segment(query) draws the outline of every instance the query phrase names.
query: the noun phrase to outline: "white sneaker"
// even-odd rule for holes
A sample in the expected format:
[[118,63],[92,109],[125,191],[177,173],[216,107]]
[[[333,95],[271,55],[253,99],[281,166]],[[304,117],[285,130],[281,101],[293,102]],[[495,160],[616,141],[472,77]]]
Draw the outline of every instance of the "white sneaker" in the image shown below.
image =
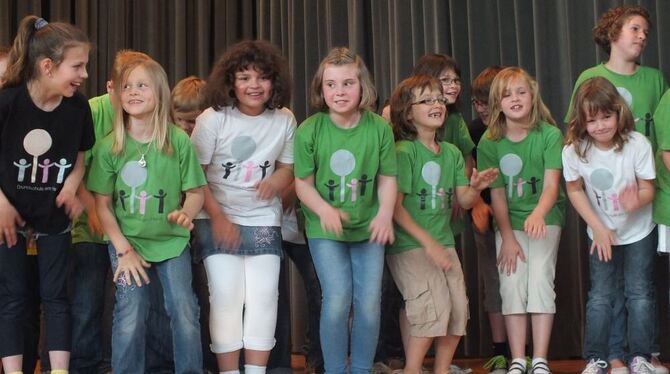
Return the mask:
[[630,374],[654,374],[655,369],[653,365],[642,356],[635,356],[629,364]]
[[651,362],[654,368],[654,374],[670,374],[670,372],[666,366],[664,366],[659,357],[660,354],[656,354],[652,353]]
[[604,361],[599,359],[591,359],[587,364],[585,368],[582,372],[582,374],[607,374],[607,368],[608,364]]

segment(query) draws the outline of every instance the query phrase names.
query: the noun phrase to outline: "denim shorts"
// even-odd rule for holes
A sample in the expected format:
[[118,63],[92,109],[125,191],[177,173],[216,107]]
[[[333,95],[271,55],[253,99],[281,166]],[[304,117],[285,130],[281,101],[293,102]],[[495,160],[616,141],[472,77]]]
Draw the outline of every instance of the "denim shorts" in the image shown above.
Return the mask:
[[194,261],[200,262],[205,258],[211,255],[218,254],[255,255],[274,254],[283,258],[281,230],[280,226],[247,226],[237,225],[240,235],[240,245],[238,249],[226,248],[218,245],[214,242],[210,219],[198,219],[193,221],[195,226],[194,231],[197,242],[194,249]]

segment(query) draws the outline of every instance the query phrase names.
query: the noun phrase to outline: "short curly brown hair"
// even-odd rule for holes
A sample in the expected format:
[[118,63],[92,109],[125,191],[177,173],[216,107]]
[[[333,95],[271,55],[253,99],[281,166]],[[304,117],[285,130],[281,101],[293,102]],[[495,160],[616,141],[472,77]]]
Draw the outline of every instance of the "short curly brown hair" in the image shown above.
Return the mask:
[[649,13],[644,7],[633,5],[628,5],[611,8],[603,14],[596,25],[593,30],[593,40],[609,55],[611,51],[611,43],[617,40],[624,25],[632,16],[641,16],[646,20],[651,30],[652,24]]
[[282,108],[290,102],[291,88],[291,79],[287,62],[278,48],[266,41],[260,40],[245,40],[237,43],[229,47],[215,64],[204,88],[204,98],[205,106],[219,110],[226,106],[237,105],[237,99],[234,93],[235,73],[251,68],[268,77],[272,82],[272,95],[266,103],[268,109]]

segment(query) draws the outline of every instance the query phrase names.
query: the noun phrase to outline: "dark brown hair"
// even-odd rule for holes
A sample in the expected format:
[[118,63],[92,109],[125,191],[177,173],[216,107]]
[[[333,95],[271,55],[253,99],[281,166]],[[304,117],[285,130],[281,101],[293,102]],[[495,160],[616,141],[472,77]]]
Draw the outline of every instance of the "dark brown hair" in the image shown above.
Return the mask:
[[[455,59],[447,55],[434,53],[432,54],[426,54],[419,59],[413,70],[413,75],[424,74],[432,76],[439,80],[440,76],[445,69],[453,70],[456,75],[460,78],[461,76],[461,71]],[[448,110],[450,111],[458,112],[460,104],[460,93],[455,103],[448,105]],[[461,94],[463,86],[461,82]]]
[[249,69],[253,69],[270,79],[272,83],[272,95],[265,105],[269,109],[285,107],[290,101],[291,89],[291,78],[286,60],[281,54],[280,50],[269,42],[261,40],[245,40],[237,43],[229,47],[215,64],[204,88],[204,96],[205,106],[219,110],[226,106],[236,105],[237,99],[234,93],[235,73]]
[[417,99],[414,92],[418,90],[422,93],[427,90],[437,90],[441,92],[441,86],[439,81],[435,77],[424,74],[420,74],[411,76],[399,83],[390,98],[389,102],[391,114],[391,121],[395,140],[415,140],[417,136],[417,130],[415,124],[408,118],[413,104]]
[[632,16],[641,16],[646,20],[650,29],[652,26],[649,13],[644,7],[627,5],[612,8],[605,12],[601,17],[593,30],[593,40],[609,55],[611,51],[611,43],[617,40],[624,25]]
[[501,71],[503,67],[495,65],[494,66],[490,66],[481,71],[477,77],[472,81],[471,90],[471,94],[472,98],[482,103],[487,104],[488,102],[491,84],[497,73]]

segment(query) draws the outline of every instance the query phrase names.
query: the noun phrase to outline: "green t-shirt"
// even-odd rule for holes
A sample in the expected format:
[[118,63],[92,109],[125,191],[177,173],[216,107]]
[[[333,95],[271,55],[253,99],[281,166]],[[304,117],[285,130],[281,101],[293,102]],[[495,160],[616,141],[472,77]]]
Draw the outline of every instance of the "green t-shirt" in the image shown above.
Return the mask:
[[670,172],[665,165],[662,159],[662,153],[665,151],[670,151],[670,89],[663,96],[654,115],[654,121],[659,124],[655,127],[658,150],[657,148],[655,157],[657,180],[657,187],[655,197],[653,204],[653,218],[654,222],[659,224],[670,225]]
[[[93,120],[95,139],[97,141],[103,138],[111,132],[114,118],[114,110],[108,93],[102,96],[94,97],[89,100]],[[95,243],[105,243],[102,237],[94,234],[89,231],[88,222],[88,218],[85,210],[78,218],[73,221],[72,238],[72,243],[86,242]],[[90,168],[93,155],[93,150],[85,151],[85,157],[86,173]]]
[[565,123],[569,122],[570,110],[575,92],[584,81],[590,78],[598,76],[603,77],[610,81],[617,89],[628,105],[634,117],[636,130],[646,136],[651,142],[654,149],[656,149],[656,143],[654,127],[655,120],[653,115],[662,96],[668,88],[668,84],[663,75],[658,69],[644,66],[639,66],[636,72],[631,75],[622,75],[611,71],[603,63],[583,71],[578,78],[574,87],[573,92],[565,119]]
[[[434,153],[418,140],[412,141],[399,141],[396,145],[396,149],[398,165],[398,191],[404,194],[403,206],[409,213],[417,224],[423,228],[439,243],[446,247],[454,247],[454,237],[450,226],[451,208],[457,186],[466,186],[469,182],[465,176],[464,169],[464,159],[458,148],[451,144],[444,142],[440,142],[440,153]],[[421,247],[420,243],[397,224],[395,226],[396,238],[395,242],[387,248],[389,254],[396,254]]]
[[[475,147],[469,132],[468,127],[461,113],[457,112],[449,113],[444,125],[438,131],[438,138],[454,145],[459,149],[463,157],[471,155]],[[464,219],[460,217],[452,221],[451,222],[451,228],[454,236],[460,235],[464,231],[465,227]]]
[[[545,122],[540,122],[539,126],[533,130],[529,131],[527,136],[519,142],[513,142],[506,138],[495,141],[488,138],[489,130],[485,132],[478,145],[477,151],[479,171],[494,167],[499,168],[499,177],[490,185],[491,189],[504,187],[511,224],[514,230],[523,230],[524,221],[538,204],[543,188],[545,169],[562,169],[562,156],[563,138],[559,129]],[[565,206],[565,196],[561,188],[556,202],[550,211],[545,217],[545,224],[562,226],[564,222]]]
[[315,187],[321,197],[335,208],[343,210],[349,214],[349,222],[343,222],[343,234],[339,236],[322,230],[319,217],[307,207],[303,206],[307,237],[355,242],[369,239],[368,227],[378,210],[379,205],[376,179],[377,175],[392,176],[397,175],[397,167],[392,130],[388,123],[381,117],[369,111],[363,111],[358,125],[354,128],[343,129],[334,124],[327,113],[320,112],[306,119],[297,129],[295,141],[295,177],[302,178],[314,175]]
[[114,213],[122,233],[138,253],[147,261],[156,262],[179,256],[189,241],[189,231],[181,226],[168,222],[167,215],[180,207],[182,192],[205,185],[206,180],[188,136],[184,131],[173,125],[169,125],[169,134],[172,151],[170,155],[150,147],[145,156],[146,168],[139,166],[140,150],[145,151],[148,145],[139,143],[126,135],[126,144],[123,151],[117,155],[112,153],[113,133],[98,142],[95,147],[93,162],[87,181],[87,186],[90,191],[100,194],[112,195]]

